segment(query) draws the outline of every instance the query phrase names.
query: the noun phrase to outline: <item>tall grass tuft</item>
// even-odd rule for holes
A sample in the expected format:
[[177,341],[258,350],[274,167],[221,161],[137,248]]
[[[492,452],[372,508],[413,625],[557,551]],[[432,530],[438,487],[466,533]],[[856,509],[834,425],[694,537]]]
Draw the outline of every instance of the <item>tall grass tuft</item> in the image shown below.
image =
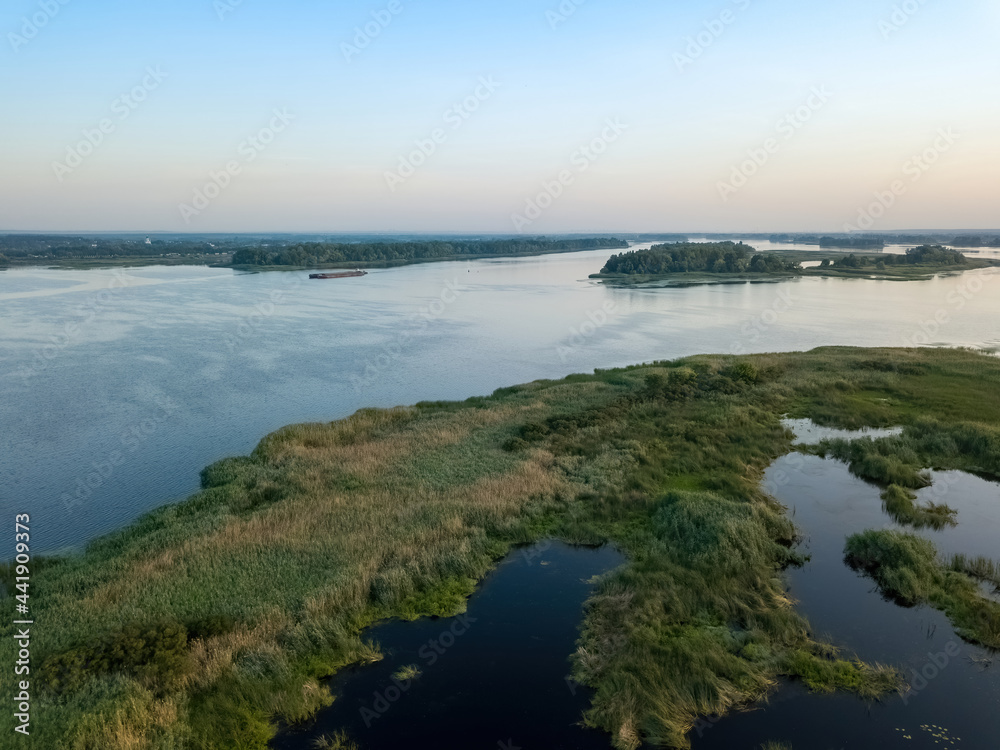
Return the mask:
[[971,558],[964,554],[955,554],[951,560],[950,567],[953,571],[965,573],[978,580],[991,583],[1000,590],[1000,563],[983,556]]
[[358,746],[354,742],[350,741],[343,732],[337,732],[331,735],[325,735],[318,738],[313,742],[313,747],[317,750],[358,750]]
[[924,505],[919,505],[915,502],[917,497],[914,493],[898,485],[892,484],[882,494],[883,506],[886,513],[898,523],[902,525],[908,525],[917,529],[928,528],[939,530],[950,527],[957,526],[957,511],[944,504],[938,504],[930,502]]
[[914,535],[890,530],[871,530],[849,537],[845,550],[847,563],[868,575],[878,584],[884,595],[906,606],[929,603],[947,614],[965,638],[992,648],[1000,648],[1000,604],[983,596],[972,576],[975,569],[990,576],[997,574],[995,563],[984,560],[970,561],[958,555],[947,565],[940,563],[933,542]]

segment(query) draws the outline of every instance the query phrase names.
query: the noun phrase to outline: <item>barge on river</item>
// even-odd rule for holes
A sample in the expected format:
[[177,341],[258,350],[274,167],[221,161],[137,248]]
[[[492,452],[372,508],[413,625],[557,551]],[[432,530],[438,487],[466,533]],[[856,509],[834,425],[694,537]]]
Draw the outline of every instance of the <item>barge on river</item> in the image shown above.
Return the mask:
[[309,278],[322,280],[329,279],[336,279],[367,276],[367,272],[362,270],[357,270],[353,271],[336,272],[326,273],[320,273],[310,274]]

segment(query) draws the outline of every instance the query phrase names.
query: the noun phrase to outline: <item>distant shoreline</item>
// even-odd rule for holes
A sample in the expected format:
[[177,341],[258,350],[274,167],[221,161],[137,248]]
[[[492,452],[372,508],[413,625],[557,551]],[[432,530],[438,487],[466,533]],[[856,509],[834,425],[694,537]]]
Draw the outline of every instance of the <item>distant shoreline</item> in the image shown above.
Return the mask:
[[872,268],[848,269],[830,269],[808,268],[799,273],[781,272],[762,274],[726,274],[686,273],[651,275],[593,274],[589,278],[601,281],[607,286],[618,287],[632,287],[661,288],[718,285],[779,283],[787,280],[805,278],[828,278],[861,279],[888,281],[923,281],[938,276],[958,275],[968,271],[1000,267],[1000,261],[972,260],[968,265],[960,267],[932,266],[915,266],[876,272]]
[[626,248],[609,243],[605,245],[586,247],[559,247],[507,253],[478,253],[474,254],[458,253],[442,256],[369,261],[361,260],[349,260],[298,265],[265,265],[232,263],[236,252],[217,255],[213,254],[169,255],[93,258],[69,258],[65,259],[37,258],[10,260],[5,264],[0,263],[0,271],[21,268],[46,268],[54,270],[85,270],[107,268],[167,266],[201,266],[255,273],[260,272],[352,269],[357,268],[368,269],[393,268],[411,265],[439,262],[532,257],[602,250],[621,250]]

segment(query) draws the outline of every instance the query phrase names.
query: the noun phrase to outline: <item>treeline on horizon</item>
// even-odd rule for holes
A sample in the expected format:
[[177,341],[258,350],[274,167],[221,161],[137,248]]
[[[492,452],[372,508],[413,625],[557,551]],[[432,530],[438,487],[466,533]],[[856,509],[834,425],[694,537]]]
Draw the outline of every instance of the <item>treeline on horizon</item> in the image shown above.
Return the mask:
[[958,251],[938,245],[924,245],[909,250],[904,254],[884,254],[877,257],[861,256],[853,254],[832,261],[828,259],[822,262],[821,267],[844,268],[882,267],[914,265],[954,266],[967,265],[970,261],[964,254]]
[[400,262],[468,255],[507,255],[576,250],[628,248],[628,242],[615,238],[591,238],[552,240],[542,238],[494,240],[461,240],[293,243],[280,239],[265,241],[236,238],[200,239],[151,239],[148,244],[142,239],[135,239],[33,234],[29,235],[0,235],[0,265],[27,263],[37,260],[74,260],[179,256],[183,257],[232,254],[234,265],[256,265],[305,266],[349,262],[365,263]]
[[315,266],[338,263],[391,263],[468,256],[511,255],[580,250],[629,247],[626,241],[614,238],[591,238],[566,240],[526,239],[492,240],[360,243],[308,243],[286,248],[271,249],[266,247],[244,248],[237,251],[233,258],[233,266]]
[[682,243],[657,245],[647,250],[633,251],[612,256],[602,270],[601,274],[651,275],[685,273],[700,273],[721,274],[793,272],[800,269],[798,263],[784,260],[776,255],[759,253],[756,249],[743,243],[720,242],[716,243]]
[[72,237],[53,235],[0,235],[0,263],[26,261],[37,258],[67,260],[117,257],[130,258],[170,255],[207,255],[232,252],[235,248],[229,242],[211,243],[199,240],[177,241],[151,240],[149,244],[142,240]]
[[822,246],[825,242],[836,242],[829,247],[851,247],[848,243],[854,241],[886,244],[943,245],[954,247],[973,248],[983,247],[987,248],[1000,247],[1000,235],[985,234],[973,235],[956,235],[938,233],[934,234],[901,234],[867,235],[860,237],[848,235],[782,234],[771,234],[768,239],[773,243],[818,244]]

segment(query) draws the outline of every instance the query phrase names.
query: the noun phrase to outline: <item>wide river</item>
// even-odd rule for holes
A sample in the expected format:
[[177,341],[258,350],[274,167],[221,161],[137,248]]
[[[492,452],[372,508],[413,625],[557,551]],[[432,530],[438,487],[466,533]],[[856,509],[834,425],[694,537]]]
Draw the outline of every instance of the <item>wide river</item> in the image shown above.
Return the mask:
[[0,506],[6,512],[32,513],[33,552],[50,552],[76,546],[127,523],[156,506],[185,497],[199,488],[199,470],[220,458],[249,452],[265,434],[290,423],[339,419],[365,406],[386,407],[425,400],[460,399],[526,381],[693,354],[803,350],[822,345],[899,346],[917,344],[1000,348],[1000,282],[988,271],[918,282],[824,279],[651,290],[614,290],[589,280],[611,254],[610,250],[528,258],[433,263],[372,272],[366,278],[309,282],[306,273],[244,273],[200,267],[154,267],[120,270],[7,270],[0,274]]

